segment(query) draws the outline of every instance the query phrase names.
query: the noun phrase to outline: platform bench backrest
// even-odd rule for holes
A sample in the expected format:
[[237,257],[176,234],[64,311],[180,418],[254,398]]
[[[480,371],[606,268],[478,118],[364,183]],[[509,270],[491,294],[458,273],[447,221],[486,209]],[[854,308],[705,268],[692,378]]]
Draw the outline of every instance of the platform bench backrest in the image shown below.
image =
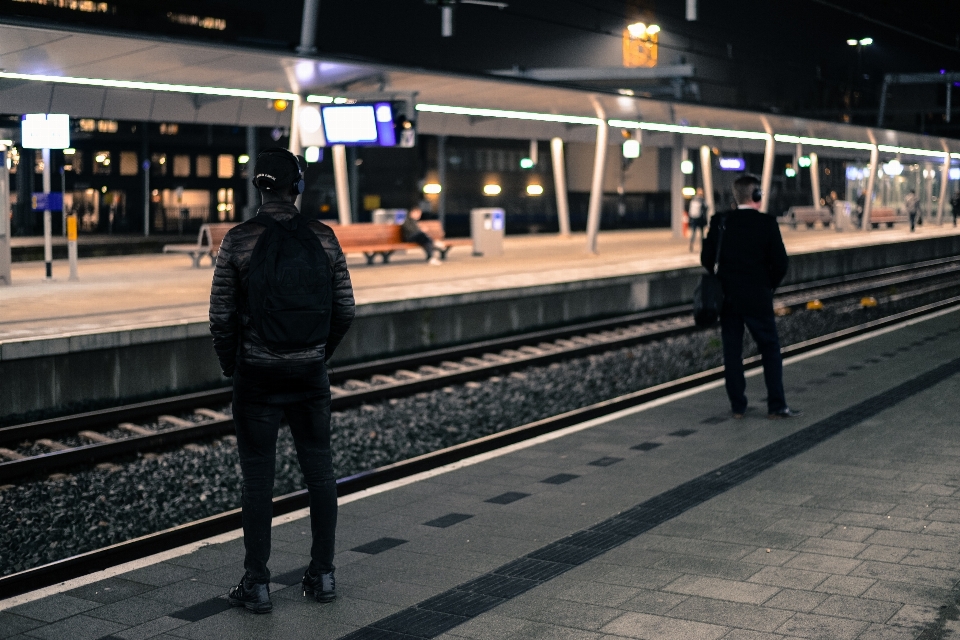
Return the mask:
[[211,252],[212,256],[216,256],[223,239],[230,229],[237,225],[234,223],[209,223],[201,226],[199,244],[201,248],[208,248]]
[[377,224],[361,223],[348,225],[330,225],[342,247],[347,250],[353,247],[376,246],[383,245],[398,244],[402,242],[399,224]]

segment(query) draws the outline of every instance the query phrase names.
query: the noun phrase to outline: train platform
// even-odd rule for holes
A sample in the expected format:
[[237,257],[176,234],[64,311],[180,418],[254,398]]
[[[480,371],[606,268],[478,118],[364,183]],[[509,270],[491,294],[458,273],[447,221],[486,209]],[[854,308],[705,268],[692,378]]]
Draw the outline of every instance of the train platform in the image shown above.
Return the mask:
[[[362,256],[350,256],[348,261],[359,306],[496,292],[672,271],[699,265],[699,255],[688,250],[688,241],[672,239],[669,230],[605,231],[599,239],[599,255],[587,254],[584,234],[562,237],[554,235],[507,236],[504,255],[495,257],[472,257],[469,246],[452,249],[445,264],[437,267],[426,265],[419,250],[396,256],[387,264],[367,265]],[[54,281],[45,282],[43,262],[14,263],[12,273],[13,287],[0,288],[0,304],[4,308],[0,324],[0,342],[140,327],[206,321],[211,273],[210,268],[192,269],[188,257],[180,255],[134,255],[79,260],[79,282],[69,282],[66,261],[54,260]],[[783,230],[784,241],[791,256],[875,245],[888,245],[920,239],[959,235],[956,227],[927,225],[912,234],[904,227],[867,233],[838,233],[833,230]]]
[[242,574],[242,541],[237,532],[0,603],[0,629],[6,639],[259,639],[554,638],[676,640],[898,639],[939,638],[960,630],[956,615],[960,594],[960,465],[955,400],[960,390],[960,312],[956,307],[787,359],[784,372],[789,403],[805,411],[799,419],[772,421],[762,411],[762,379],[756,370],[747,380],[753,408],[742,421],[731,418],[721,382],[716,382],[341,499],[336,559],[339,598],[326,606],[302,597],[298,582],[309,559],[309,526],[302,512],[276,519],[273,531],[273,613],[259,616],[230,607],[223,596]]

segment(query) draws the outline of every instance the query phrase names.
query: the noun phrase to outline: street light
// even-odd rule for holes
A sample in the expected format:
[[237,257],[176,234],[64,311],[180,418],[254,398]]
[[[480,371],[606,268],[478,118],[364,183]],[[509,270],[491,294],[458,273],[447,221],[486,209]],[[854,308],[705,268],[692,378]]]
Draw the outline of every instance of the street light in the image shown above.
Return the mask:
[[852,46],[856,46],[858,43],[859,42],[855,39],[849,39],[845,42],[849,45]]
[[870,45],[873,43],[873,39],[869,37],[858,40],[859,41],[859,45],[864,46]]

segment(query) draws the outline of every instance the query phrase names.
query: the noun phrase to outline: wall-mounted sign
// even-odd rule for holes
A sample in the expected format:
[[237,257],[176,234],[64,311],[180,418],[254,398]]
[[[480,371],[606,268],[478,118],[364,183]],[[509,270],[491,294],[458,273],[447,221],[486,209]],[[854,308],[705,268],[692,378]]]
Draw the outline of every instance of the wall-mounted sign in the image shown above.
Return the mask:
[[70,147],[69,114],[40,114],[26,114],[22,116],[22,144],[23,148],[42,149],[64,149]]
[[63,194],[59,192],[53,192],[47,193],[37,192],[32,194],[32,199],[31,203],[33,211],[61,211],[63,207]]

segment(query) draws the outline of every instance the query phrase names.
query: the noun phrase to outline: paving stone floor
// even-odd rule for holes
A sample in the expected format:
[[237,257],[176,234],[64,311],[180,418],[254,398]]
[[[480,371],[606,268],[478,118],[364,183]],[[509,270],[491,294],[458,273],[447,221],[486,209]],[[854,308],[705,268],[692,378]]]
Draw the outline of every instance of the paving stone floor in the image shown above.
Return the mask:
[[[337,550],[338,601],[327,606],[302,598],[297,582],[308,559],[308,525],[303,519],[275,526],[272,559],[274,612],[264,617],[229,608],[222,595],[241,576],[242,540],[237,539],[0,611],[0,639],[187,639],[410,638],[394,625],[419,614],[423,625],[444,623],[423,636],[438,638],[724,640],[820,638],[832,640],[948,637],[958,626],[945,615],[960,597],[960,434],[956,410],[960,384],[960,313],[951,313],[789,364],[784,370],[789,401],[806,411],[798,420],[770,421],[765,416],[761,376],[747,381],[753,408],[742,421],[729,418],[723,388],[712,388],[341,506]],[[568,561],[563,570],[506,579],[488,575],[527,555],[543,558],[551,543],[615,517],[692,481],[709,484],[718,470],[772,444],[843,419],[848,427],[779,463],[750,472],[710,497],[686,503],[640,535],[622,534],[619,546]],[[438,615],[437,596],[476,579],[487,580],[487,593],[504,584],[528,584],[524,589]],[[527,567],[557,567],[556,562],[526,560]]]

